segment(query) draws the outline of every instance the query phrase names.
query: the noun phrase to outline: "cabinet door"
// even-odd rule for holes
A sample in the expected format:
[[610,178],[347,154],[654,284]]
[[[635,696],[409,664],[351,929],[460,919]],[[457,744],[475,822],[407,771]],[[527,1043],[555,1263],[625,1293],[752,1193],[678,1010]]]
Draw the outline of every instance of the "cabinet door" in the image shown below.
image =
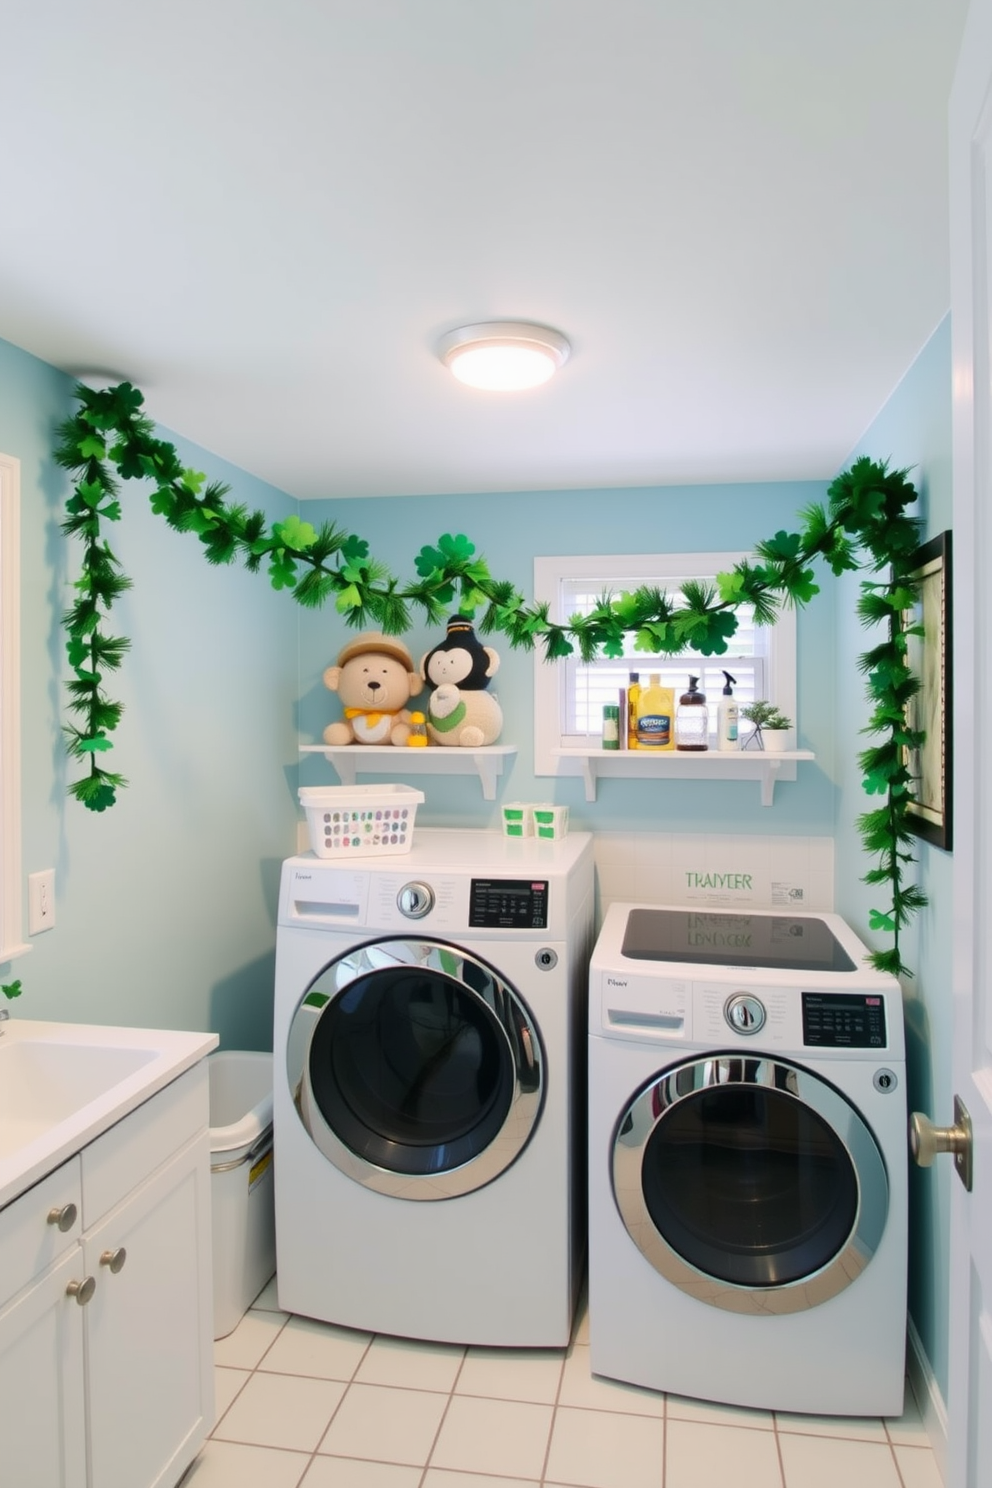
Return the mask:
[[90,1420],[91,1484],[100,1488],[172,1488],[201,1446],[213,1423],[213,1383],[208,1136],[204,1132],[83,1237],[87,1264],[98,1283],[86,1314]]
[[82,1249],[77,1245],[39,1279],[27,1287],[0,1312],[0,1481],[18,1488],[86,1488],[85,1401],[83,1371],[83,1311],[65,1289],[71,1282],[84,1280]]

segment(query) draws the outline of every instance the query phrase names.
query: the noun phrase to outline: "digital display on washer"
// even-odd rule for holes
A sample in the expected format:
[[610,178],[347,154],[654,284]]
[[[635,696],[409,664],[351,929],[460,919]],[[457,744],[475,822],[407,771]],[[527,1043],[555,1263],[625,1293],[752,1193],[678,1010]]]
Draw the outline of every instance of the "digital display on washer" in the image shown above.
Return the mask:
[[884,999],[881,995],[842,994],[802,992],[803,1042],[807,1046],[882,1048],[886,1045],[886,1028]]
[[765,915],[643,908],[629,911],[622,948],[623,957],[640,960],[807,971],[846,972],[856,970],[853,962],[824,921],[815,917]]
[[469,928],[518,928],[523,929],[548,928],[548,880],[486,879],[471,880],[469,915]]

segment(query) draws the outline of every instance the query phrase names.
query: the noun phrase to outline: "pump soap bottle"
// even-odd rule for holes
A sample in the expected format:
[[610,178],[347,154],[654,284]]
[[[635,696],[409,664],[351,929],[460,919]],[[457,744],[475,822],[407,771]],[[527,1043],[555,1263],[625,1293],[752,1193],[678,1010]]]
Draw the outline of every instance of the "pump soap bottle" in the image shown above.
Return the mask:
[[675,728],[676,749],[683,751],[704,751],[708,749],[708,711],[705,694],[697,689],[698,676],[690,676],[688,691],[682,694],[676,711]]
[[718,705],[717,716],[717,746],[720,751],[738,750],[739,746],[739,707],[733,695],[733,685],[737,680],[724,669],[726,682]]

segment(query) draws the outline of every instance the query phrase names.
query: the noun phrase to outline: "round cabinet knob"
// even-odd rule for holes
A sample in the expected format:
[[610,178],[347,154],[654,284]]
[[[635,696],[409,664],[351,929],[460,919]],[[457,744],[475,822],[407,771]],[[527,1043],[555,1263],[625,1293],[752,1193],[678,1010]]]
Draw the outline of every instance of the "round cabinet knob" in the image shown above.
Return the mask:
[[103,1251],[100,1257],[100,1265],[106,1267],[111,1273],[116,1275],[122,1270],[127,1258],[126,1248],[122,1246],[115,1249]]
[[397,897],[397,904],[400,911],[407,918],[417,920],[427,915],[434,906],[435,898],[433,891],[428,884],[413,881],[403,886]]
[[74,1298],[79,1306],[85,1306],[91,1301],[96,1289],[95,1277],[89,1276],[81,1281],[74,1280],[68,1283],[66,1290],[67,1296]]
[[760,1000],[752,995],[738,994],[728,1000],[724,1010],[724,1015],[728,1024],[735,1032],[746,1035],[756,1034],[764,1025],[766,1020],[766,1011]]
[[77,1206],[71,1202],[61,1206],[53,1207],[48,1213],[46,1222],[50,1225],[56,1226],[62,1234],[68,1232],[76,1222],[78,1215]]

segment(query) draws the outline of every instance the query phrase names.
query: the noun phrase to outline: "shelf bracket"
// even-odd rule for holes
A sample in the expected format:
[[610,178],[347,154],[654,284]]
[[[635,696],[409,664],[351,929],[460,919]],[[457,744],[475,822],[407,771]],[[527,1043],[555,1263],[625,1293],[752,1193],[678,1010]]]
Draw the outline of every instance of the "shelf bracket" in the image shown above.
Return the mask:
[[497,776],[502,772],[502,757],[487,756],[476,753],[474,759],[480,780],[484,801],[495,801]]
[[585,801],[590,802],[595,802],[597,798],[597,773],[593,759],[590,755],[582,761],[582,774],[585,790]]
[[353,787],[356,783],[357,775],[357,759],[353,759],[342,750],[325,753],[325,758],[333,767],[338,775],[341,785],[349,787]]
[[765,760],[761,782],[761,803],[764,808],[773,806],[774,791],[780,769],[780,760]]

